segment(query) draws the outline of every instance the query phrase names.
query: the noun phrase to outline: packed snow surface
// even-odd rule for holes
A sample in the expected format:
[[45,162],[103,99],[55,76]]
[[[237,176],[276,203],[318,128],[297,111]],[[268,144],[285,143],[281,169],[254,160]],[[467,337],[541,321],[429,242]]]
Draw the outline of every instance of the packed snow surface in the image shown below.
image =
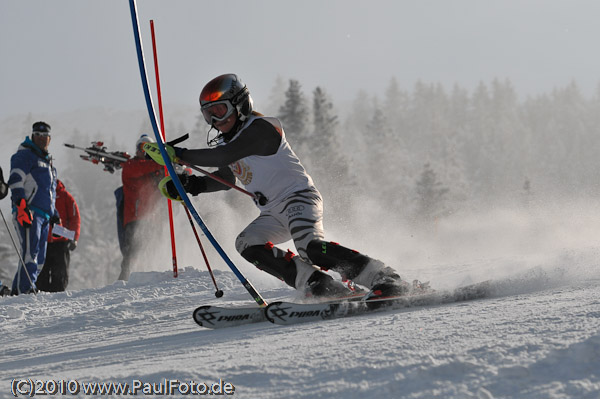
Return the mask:
[[[137,396],[153,396],[170,384],[172,397],[186,396],[186,389],[206,393],[209,388],[236,398],[600,398],[600,275],[597,264],[600,253],[596,248],[557,255],[554,262],[539,264],[494,278],[495,295],[488,299],[281,327],[267,322],[219,330],[200,328],[190,316],[197,305],[253,306],[246,291],[231,272],[216,270],[216,279],[226,295],[217,300],[209,273],[187,266],[177,279],[169,271],[134,273],[128,283],[118,282],[105,287],[53,294],[45,294],[0,298],[0,397],[12,397],[14,388],[25,394],[28,382],[73,397],[84,397],[90,383],[121,383],[138,389]],[[461,276],[466,284],[472,275],[524,264],[523,259],[496,259],[478,264],[442,265],[430,274]],[[255,284],[267,300],[281,299],[298,300],[298,294],[281,284],[262,284]]]

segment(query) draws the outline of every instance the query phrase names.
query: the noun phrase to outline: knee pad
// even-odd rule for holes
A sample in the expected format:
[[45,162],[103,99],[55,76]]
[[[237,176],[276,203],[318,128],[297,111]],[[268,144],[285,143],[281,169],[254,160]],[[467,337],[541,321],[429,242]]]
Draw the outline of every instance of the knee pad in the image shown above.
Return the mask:
[[245,240],[244,233],[242,233],[236,237],[235,246],[235,247],[238,252],[239,253],[243,255],[244,250],[248,248],[250,246],[248,242]]
[[294,254],[288,251],[287,253],[276,247],[275,248],[271,242],[264,245],[257,245],[249,246],[241,251],[242,257],[254,265],[259,269],[264,271],[282,280],[291,287],[295,287],[296,273],[296,266],[293,260]]

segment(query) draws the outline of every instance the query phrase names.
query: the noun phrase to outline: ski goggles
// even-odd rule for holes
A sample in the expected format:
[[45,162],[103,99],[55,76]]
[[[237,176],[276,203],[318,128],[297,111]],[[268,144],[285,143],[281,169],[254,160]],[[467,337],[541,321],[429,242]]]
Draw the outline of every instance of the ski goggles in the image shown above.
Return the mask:
[[51,137],[51,133],[49,132],[43,132],[35,131],[31,133],[33,134],[31,135],[36,135],[44,137]]
[[235,109],[229,100],[222,100],[209,103],[201,106],[201,110],[204,118],[206,122],[210,125],[212,125],[216,122],[220,122],[228,118],[232,114]]

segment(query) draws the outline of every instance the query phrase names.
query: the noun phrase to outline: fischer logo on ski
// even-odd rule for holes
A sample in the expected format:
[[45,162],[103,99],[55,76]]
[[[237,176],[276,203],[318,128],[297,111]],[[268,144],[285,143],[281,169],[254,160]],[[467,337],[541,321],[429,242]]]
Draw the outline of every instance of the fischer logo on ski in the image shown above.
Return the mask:
[[206,307],[197,309],[194,315],[197,321],[210,324],[214,326],[216,323],[223,322],[241,321],[250,319],[250,314],[246,313],[233,314],[229,315],[219,315],[219,311],[210,311],[210,307]]
[[287,320],[294,319],[322,317],[328,313],[327,310],[313,310],[299,311],[295,311],[287,312],[293,307],[275,303],[271,308],[270,313],[271,317],[276,318],[280,320]]
[[203,327],[214,329],[229,327],[266,321],[264,313],[264,308],[248,307],[241,308],[212,306],[210,305],[206,305],[197,308],[193,313],[193,317],[196,323]]
[[214,312],[209,311],[210,307],[202,307],[195,310],[194,314],[194,318],[198,324],[203,325],[205,325],[202,323],[207,323],[213,325],[214,325],[213,320],[217,319],[214,314],[218,312]]

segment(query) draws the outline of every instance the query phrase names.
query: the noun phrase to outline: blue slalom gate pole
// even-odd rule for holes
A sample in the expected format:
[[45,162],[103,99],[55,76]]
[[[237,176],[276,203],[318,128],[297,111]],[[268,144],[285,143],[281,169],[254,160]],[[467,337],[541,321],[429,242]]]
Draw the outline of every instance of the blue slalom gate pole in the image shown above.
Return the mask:
[[141,79],[148,111],[155,137],[169,174],[170,175],[179,194],[196,222],[218,253],[250,294],[259,306],[264,307],[267,303],[253,286],[243,275],[230,259],[214,237],[197,212],[192,204],[175,171],[165,148],[160,128],[158,124],[150,90],[146,69],[141,37],[137,11],[136,0],[129,0],[131,13],[133,30]]

